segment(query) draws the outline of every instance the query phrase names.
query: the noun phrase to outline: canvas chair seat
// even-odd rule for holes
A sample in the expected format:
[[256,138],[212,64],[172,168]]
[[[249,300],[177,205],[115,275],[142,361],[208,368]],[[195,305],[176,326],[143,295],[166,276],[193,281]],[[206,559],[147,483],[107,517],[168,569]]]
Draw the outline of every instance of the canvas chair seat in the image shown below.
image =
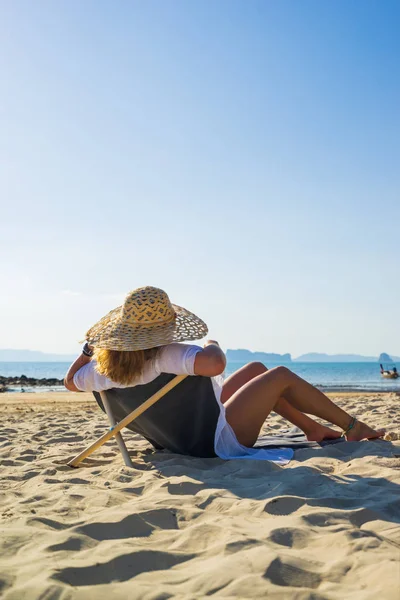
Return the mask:
[[[186,378],[160,400],[127,426],[131,430],[143,436],[158,450],[163,449],[176,453],[198,457],[215,457],[214,444],[215,431],[220,411],[210,378],[201,376],[191,376]],[[113,388],[101,393],[94,392],[95,397],[101,409],[106,412],[101,397],[105,394],[114,417],[117,422],[121,420],[134,410],[174,378],[174,374],[162,374],[150,383],[126,388]]]

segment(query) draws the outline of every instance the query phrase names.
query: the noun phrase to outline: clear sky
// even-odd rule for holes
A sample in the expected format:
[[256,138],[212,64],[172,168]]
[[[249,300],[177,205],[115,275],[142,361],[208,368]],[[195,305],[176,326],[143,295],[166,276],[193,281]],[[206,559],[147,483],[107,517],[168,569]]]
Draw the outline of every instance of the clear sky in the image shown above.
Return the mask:
[[278,0],[246,0],[38,1],[4,0],[0,3],[0,160],[1,238],[0,347],[72,353],[88,327],[122,300],[126,291],[146,284],[164,288],[173,300],[201,316],[223,347],[292,353],[294,357],[308,351],[378,354],[383,351],[400,355],[400,3],[396,0]]

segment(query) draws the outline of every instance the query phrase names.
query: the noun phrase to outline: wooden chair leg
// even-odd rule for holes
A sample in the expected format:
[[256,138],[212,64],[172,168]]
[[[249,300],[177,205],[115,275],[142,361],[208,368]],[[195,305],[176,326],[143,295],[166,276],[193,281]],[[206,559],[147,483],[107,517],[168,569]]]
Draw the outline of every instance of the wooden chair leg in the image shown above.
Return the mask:
[[70,467],[75,467],[83,460],[91,454],[119,432],[159,400],[183,380],[187,375],[179,375],[173,379],[136,409],[130,413],[123,419],[106,433],[67,463]]
[[[131,459],[124,441],[120,432],[115,435],[116,442],[122,455],[126,466],[133,467]],[[115,427],[116,423],[110,404],[108,400],[105,392],[101,392],[100,394],[102,402],[104,407],[110,423],[111,429]]]

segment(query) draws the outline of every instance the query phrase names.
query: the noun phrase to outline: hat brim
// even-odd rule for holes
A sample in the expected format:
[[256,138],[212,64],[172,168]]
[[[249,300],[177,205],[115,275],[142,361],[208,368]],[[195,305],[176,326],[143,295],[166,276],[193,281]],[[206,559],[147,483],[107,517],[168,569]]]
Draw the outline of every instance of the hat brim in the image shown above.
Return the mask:
[[190,341],[201,339],[208,333],[208,327],[199,317],[182,307],[172,304],[175,314],[175,320],[165,324],[138,325],[128,325],[122,321],[122,306],[112,310],[89,329],[86,335],[86,341],[94,347],[112,350],[127,351],[143,350],[165,345],[173,342]]

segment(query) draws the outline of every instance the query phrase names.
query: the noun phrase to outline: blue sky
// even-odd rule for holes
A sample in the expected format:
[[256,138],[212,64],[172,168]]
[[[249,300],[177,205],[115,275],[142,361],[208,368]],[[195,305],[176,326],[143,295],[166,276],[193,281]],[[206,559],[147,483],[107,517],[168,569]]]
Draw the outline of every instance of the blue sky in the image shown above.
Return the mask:
[[399,298],[400,200],[400,43],[399,39],[400,7],[398,1],[222,1],[36,1],[6,0],[0,4],[0,169],[2,285],[0,300],[1,347],[38,349],[55,352],[74,352],[88,327],[122,300],[126,291],[146,284],[165,288],[173,301],[201,315],[222,346],[298,354],[309,351],[400,354]]

